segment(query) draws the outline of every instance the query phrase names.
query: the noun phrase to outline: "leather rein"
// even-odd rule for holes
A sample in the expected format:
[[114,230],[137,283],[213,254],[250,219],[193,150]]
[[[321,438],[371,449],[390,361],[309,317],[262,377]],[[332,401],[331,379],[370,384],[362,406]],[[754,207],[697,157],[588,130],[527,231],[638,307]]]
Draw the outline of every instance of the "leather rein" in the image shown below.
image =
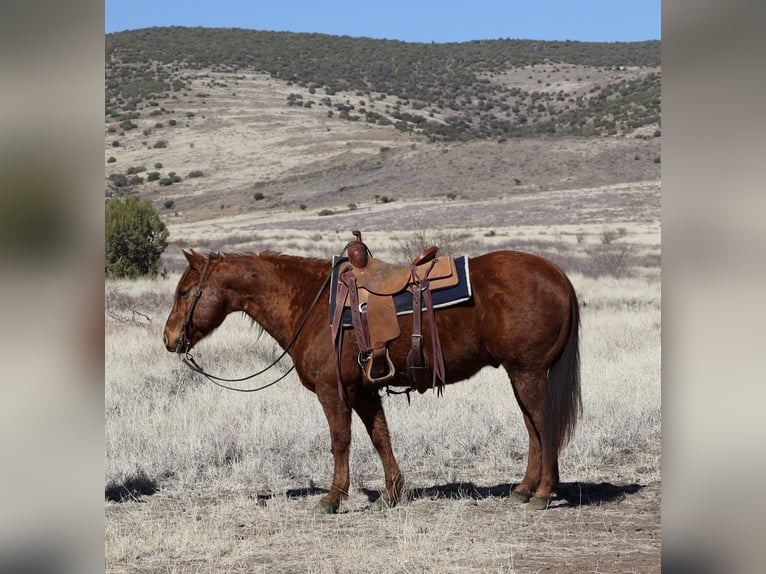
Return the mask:
[[263,374],[275,366],[286,356],[305,326],[312,312],[316,306],[323,292],[330,282],[332,274],[328,275],[317,293],[293,336],[281,354],[270,364],[259,371],[247,376],[239,378],[223,378],[206,372],[195,360],[191,353],[191,349],[188,344],[188,330],[196,304],[202,293],[202,286],[207,277],[210,266],[211,258],[219,260],[223,258],[222,254],[208,255],[198,283],[194,291],[194,298],[188,309],[181,331],[181,336],[176,346],[176,351],[179,355],[184,345],[188,348],[183,351],[184,355],[181,361],[192,370],[204,376],[213,383],[225,389],[240,392],[254,392],[262,390],[274,385],[283,379],[295,369],[294,365],[278,378],[260,387],[245,389],[233,387],[223,384],[223,382],[240,382],[248,380]]

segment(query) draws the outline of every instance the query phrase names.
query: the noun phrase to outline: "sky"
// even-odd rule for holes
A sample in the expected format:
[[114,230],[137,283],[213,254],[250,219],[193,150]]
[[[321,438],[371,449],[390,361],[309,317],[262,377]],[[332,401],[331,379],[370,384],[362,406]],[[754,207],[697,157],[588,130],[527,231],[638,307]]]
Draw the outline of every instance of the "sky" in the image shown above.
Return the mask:
[[360,1],[310,0],[263,1],[259,0],[105,0],[105,33],[159,26],[192,26],[317,33],[398,40],[409,42],[458,42],[487,39],[567,40],[600,42],[635,41],[661,39],[661,0],[475,0],[462,2],[454,0],[364,0]]

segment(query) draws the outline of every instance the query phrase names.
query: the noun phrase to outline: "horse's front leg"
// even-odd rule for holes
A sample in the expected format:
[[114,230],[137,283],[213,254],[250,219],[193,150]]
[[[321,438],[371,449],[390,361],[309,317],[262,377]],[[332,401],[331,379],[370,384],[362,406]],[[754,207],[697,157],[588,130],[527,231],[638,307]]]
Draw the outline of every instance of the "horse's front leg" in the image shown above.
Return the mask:
[[321,387],[317,389],[317,396],[322,406],[329,425],[331,441],[331,449],[334,459],[334,469],[333,480],[328,493],[321,498],[317,506],[317,511],[328,514],[337,513],[342,499],[347,498],[350,484],[349,471],[349,460],[351,436],[351,410],[339,396],[337,389],[334,385],[329,385],[327,389]]
[[384,470],[386,487],[377,503],[382,507],[392,507],[400,501],[402,495],[403,481],[399,467],[393,453],[387,423],[380,396],[377,391],[368,389],[361,389],[356,393],[352,394],[352,405],[354,410],[363,422],[374,446],[379,454]]

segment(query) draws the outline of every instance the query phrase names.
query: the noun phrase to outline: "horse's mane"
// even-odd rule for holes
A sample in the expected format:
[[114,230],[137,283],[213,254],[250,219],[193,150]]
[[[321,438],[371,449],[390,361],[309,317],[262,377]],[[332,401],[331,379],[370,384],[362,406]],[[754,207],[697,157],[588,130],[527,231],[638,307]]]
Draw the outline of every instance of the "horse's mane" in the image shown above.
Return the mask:
[[258,255],[266,259],[277,260],[292,261],[299,260],[306,263],[321,265],[326,265],[331,263],[326,259],[315,257],[308,257],[286,254],[271,250],[265,250]]
[[320,267],[329,266],[330,260],[314,257],[306,257],[282,253],[272,250],[265,250],[261,252],[247,251],[240,251],[209,253],[213,258],[217,256],[226,259],[244,259],[261,258],[269,261],[278,262],[299,262],[312,267],[316,266]]

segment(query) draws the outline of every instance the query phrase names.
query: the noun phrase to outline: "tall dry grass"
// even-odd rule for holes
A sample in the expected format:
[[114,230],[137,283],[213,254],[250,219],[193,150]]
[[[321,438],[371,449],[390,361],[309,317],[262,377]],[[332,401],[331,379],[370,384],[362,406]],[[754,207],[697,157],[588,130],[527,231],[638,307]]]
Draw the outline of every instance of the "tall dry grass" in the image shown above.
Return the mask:
[[[166,484],[193,484],[198,481],[223,480],[233,484],[276,490],[327,480],[330,468],[329,437],[324,417],[314,396],[302,388],[293,374],[280,384],[256,394],[241,395],[215,387],[190,371],[161,345],[161,329],[165,318],[162,305],[147,306],[153,301],[168,303],[175,283],[172,279],[127,283],[110,282],[107,289],[126,298],[120,310],[111,309],[121,320],[106,321],[106,481],[118,482],[140,473]],[[660,335],[659,286],[640,279],[591,280],[576,276],[572,277],[584,302],[582,349],[584,414],[574,441],[563,453],[562,466],[583,480],[591,479],[602,462],[610,463],[631,453],[638,457],[658,454],[660,431]],[[526,452],[526,434],[504,370],[486,369],[469,381],[448,387],[442,400],[432,394],[414,395],[410,407],[402,396],[385,398],[395,446],[403,467],[416,473],[424,472],[437,479],[455,481],[463,465],[486,467],[486,471],[509,471],[508,480],[518,479]],[[234,315],[197,349],[197,357],[210,369],[232,377],[260,369],[279,353],[274,341],[242,315]],[[353,464],[355,481],[359,486],[380,483],[380,465],[362,426],[355,420]],[[131,313],[131,305],[140,307],[139,315]]]

